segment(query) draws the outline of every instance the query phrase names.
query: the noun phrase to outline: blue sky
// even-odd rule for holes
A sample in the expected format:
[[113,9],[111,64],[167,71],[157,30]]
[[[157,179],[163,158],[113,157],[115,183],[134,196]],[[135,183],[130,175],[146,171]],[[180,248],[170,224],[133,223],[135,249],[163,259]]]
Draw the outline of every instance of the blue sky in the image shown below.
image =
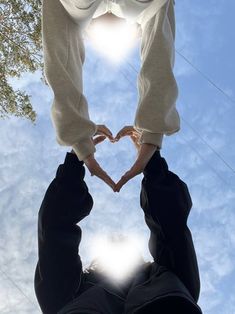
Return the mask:
[[[198,73],[180,55],[176,54],[175,74],[179,85],[180,95],[177,105],[181,118],[181,130],[176,134],[165,138],[162,153],[168,162],[170,169],[178,174],[188,185],[194,204],[188,223],[192,232],[198,259],[201,278],[201,293],[199,303],[205,314],[235,314],[235,205],[235,173],[225,165],[213,150],[235,169],[235,126],[234,122],[235,110],[235,102],[229,100]],[[0,152],[0,235],[1,239],[0,270],[0,313],[39,313],[33,287],[33,278],[37,257],[37,213],[46,189],[54,175],[58,164],[62,162],[67,150],[56,143],[50,117],[52,94],[49,88],[40,82],[40,73],[26,73],[18,80],[11,80],[15,87],[26,91],[32,95],[32,102],[38,114],[36,126],[23,119],[14,118],[2,120],[0,126],[1,141]],[[235,86],[234,77],[235,69],[234,18],[235,4],[233,0],[176,1],[176,12],[177,26],[176,49],[208,76],[233,99],[235,99]],[[115,135],[122,126],[132,124],[137,103],[136,74],[127,63],[132,64],[138,71],[140,64],[138,46],[125,61],[117,66],[110,64],[87,44],[84,72],[84,93],[88,100],[91,119],[98,124],[106,124]],[[139,203],[141,174],[126,185],[119,194],[115,194],[97,178],[90,176],[87,169],[86,180],[95,203],[91,215],[81,223],[83,234],[80,252],[85,267],[91,258],[88,252],[95,234],[114,232],[138,234],[143,240],[143,255],[146,260],[151,259],[147,249],[148,232]],[[108,141],[97,147],[96,158],[116,181],[134,163],[136,152],[130,141],[125,138],[117,145],[112,145]]]

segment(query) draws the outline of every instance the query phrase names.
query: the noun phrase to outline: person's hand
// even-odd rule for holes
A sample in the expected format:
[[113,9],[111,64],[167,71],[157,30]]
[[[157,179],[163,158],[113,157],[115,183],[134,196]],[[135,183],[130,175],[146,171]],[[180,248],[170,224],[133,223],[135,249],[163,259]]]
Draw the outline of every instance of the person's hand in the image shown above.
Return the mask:
[[115,138],[115,141],[119,141],[122,137],[126,136],[130,136],[130,137],[134,144],[138,152],[136,161],[129,171],[126,172],[121,178],[116,185],[114,190],[115,192],[119,192],[123,185],[127,183],[129,180],[143,172],[147,164],[155,152],[157,148],[157,146],[152,144],[145,143],[140,145],[139,141],[141,134],[141,133],[136,130],[135,130],[133,126],[126,126],[120,130],[117,134]]
[[[94,156],[94,154],[90,155],[84,159],[84,162],[89,170],[91,174],[91,176],[95,176],[94,175],[98,177],[111,187],[114,192],[116,184],[115,183],[108,174],[104,171],[96,160]],[[104,125],[98,125],[97,131],[94,135],[94,136],[99,135],[99,136],[92,138],[94,145],[96,145],[102,142],[106,139],[107,136],[111,142],[115,142],[111,131]]]

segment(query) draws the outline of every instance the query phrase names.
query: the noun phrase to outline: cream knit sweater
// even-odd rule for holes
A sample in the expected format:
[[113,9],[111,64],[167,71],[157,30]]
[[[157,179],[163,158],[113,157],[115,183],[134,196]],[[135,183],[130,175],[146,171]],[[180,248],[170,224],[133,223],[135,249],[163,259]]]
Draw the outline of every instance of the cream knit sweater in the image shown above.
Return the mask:
[[154,144],[161,148],[163,135],[169,135],[178,131],[180,127],[180,120],[175,105],[178,94],[177,84],[173,74],[174,58],[175,53],[174,46],[175,31],[174,8],[174,0],[118,0],[114,1],[108,0],[43,0],[42,30],[45,76],[54,93],[54,98],[52,106],[52,119],[56,132],[57,140],[59,144],[73,147],[79,159],[83,160],[91,154],[95,153],[96,150],[91,137],[96,133],[97,127],[96,123],[90,120],[87,100],[83,93],[82,67],[85,59],[85,52],[83,38],[83,31],[90,22],[92,18],[105,13],[109,9],[118,16],[128,18],[140,24],[142,29],[141,50],[141,68],[138,77],[138,86],[139,98],[133,126],[141,132],[140,142]]

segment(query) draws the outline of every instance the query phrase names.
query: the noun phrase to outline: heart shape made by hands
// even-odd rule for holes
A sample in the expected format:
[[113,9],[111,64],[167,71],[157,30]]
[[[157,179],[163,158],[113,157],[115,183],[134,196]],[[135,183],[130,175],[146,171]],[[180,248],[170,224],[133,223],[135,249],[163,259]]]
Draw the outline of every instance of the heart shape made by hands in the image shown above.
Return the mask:
[[89,158],[85,159],[84,161],[90,171],[91,175],[96,175],[112,188],[114,192],[119,192],[123,185],[127,183],[131,179],[137,175],[142,173],[149,160],[150,160],[157,148],[157,145],[149,144],[145,143],[141,145],[139,141],[141,133],[139,132],[131,126],[125,126],[119,131],[115,137],[113,137],[112,133],[105,125],[99,126],[95,135],[100,135],[92,140],[95,145],[104,141],[106,137],[113,143],[115,143],[125,136],[129,136],[133,142],[138,152],[138,156],[132,167],[125,173],[116,184],[112,179],[102,168],[96,160],[92,154]]

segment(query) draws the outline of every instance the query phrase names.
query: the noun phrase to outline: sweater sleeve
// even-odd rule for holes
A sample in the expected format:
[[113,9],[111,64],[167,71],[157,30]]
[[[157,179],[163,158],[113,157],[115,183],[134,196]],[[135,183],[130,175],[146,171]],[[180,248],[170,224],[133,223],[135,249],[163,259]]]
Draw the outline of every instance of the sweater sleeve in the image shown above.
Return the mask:
[[[44,62],[44,71],[46,79],[54,94],[54,98],[51,112],[52,120],[56,133],[56,137],[59,144],[65,146],[72,146],[77,155],[79,160],[83,160],[89,155],[95,152],[96,150],[91,138],[96,133],[97,127],[95,123],[89,117],[87,100],[83,93],[83,87],[82,68],[85,57],[85,50],[80,26],[75,22],[65,9],[59,0],[44,0],[42,10],[42,31]],[[73,6],[72,2],[70,5]]]
[[178,95],[178,87],[173,72],[175,52],[174,46],[175,30],[174,1],[170,0],[165,0],[163,5],[159,8],[158,1],[153,2],[141,15],[138,19],[142,29],[141,54],[141,68],[138,77],[138,82],[139,100],[134,122],[134,127],[142,133],[139,143],[148,143],[156,145],[161,149],[162,143],[163,135],[169,135],[178,131],[180,127],[180,122],[178,113],[175,106]]

